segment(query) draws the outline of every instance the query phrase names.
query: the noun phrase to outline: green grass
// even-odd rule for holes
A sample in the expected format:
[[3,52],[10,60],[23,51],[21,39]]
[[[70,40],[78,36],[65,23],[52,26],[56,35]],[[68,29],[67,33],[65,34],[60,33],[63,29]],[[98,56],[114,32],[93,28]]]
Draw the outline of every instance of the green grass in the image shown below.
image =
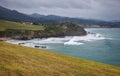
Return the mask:
[[87,60],[78,58],[70,57],[72,56],[67,56],[55,53],[49,52],[45,50],[41,50],[39,49],[26,47],[12,44],[1,42],[0,43],[0,76],[120,76],[120,67],[109,65],[92,61]]
[[5,20],[0,20],[0,31],[5,31],[7,29],[15,29],[28,30],[44,30],[44,27],[42,26],[32,25],[28,24],[24,24],[16,22],[9,21]]

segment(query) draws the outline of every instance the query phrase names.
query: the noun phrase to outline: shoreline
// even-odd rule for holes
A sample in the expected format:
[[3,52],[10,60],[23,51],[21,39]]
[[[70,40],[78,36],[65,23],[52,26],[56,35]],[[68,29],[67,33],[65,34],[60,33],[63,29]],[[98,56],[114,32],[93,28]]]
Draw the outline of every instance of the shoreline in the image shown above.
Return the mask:
[[0,41],[4,41],[11,40],[13,39],[9,37],[0,37]]

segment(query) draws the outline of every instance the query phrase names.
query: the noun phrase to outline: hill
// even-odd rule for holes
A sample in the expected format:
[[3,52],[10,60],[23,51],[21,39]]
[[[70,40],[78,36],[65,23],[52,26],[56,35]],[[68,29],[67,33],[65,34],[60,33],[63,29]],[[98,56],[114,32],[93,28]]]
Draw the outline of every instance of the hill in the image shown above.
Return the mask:
[[0,37],[2,37],[0,40],[4,40],[4,38],[10,38],[17,39],[21,39],[25,40],[30,39],[37,37],[41,37],[40,36],[39,32],[43,31],[45,29],[44,26],[32,25],[29,23],[23,22],[23,23],[8,21],[4,20],[0,20]]
[[78,58],[70,57],[72,56],[67,56],[55,53],[49,52],[45,50],[41,50],[39,49],[26,47],[12,44],[1,42],[0,43],[0,76],[120,76],[120,67],[114,66],[109,65],[96,62],[82,59]]
[[[58,22],[69,22],[81,24],[85,26],[86,25],[93,25],[97,24],[95,25],[102,23],[108,23],[106,21],[98,20],[90,19],[76,18],[67,17],[54,15],[42,15],[35,13],[31,14],[30,16],[34,18],[35,18],[43,20],[41,19],[46,20],[47,20],[46,23],[46,24]],[[50,21],[52,22],[49,22]],[[43,23],[44,23],[44,22],[43,21]]]
[[44,30],[44,27],[43,26],[33,25],[32,25],[28,23],[23,22],[23,23],[16,22],[4,20],[0,20],[0,31],[4,31],[8,29],[12,29],[21,30]]
[[15,10],[11,10],[3,7],[1,5],[0,7],[0,19],[15,21],[22,22],[33,22],[35,24],[43,24],[47,25],[55,23],[64,22],[70,22],[80,24],[84,25],[82,26],[85,27],[111,27],[116,28],[114,27],[120,27],[119,24],[120,26],[120,22],[119,21],[117,22],[112,22],[114,21],[110,22],[99,20],[91,19],[77,18],[64,17],[60,16],[52,15],[41,15],[36,13],[29,15],[21,13]]
[[43,20],[42,24],[43,23],[44,24],[48,24],[58,22],[70,22],[80,24],[84,27],[90,28],[94,27],[97,28],[95,27],[106,28],[120,28],[120,22],[118,21],[113,21],[115,22],[111,21],[107,21],[92,19],[90,19],[76,18],[65,17],[53,15],[42,15],[35,13],[30,15],[31,17]]
[[76,36],[85,35],[87,34],[85,30],[80,26],[79,26],[76,24],[67,22],[63,23],[59,23],[53,24],[46,26],[31,25],[30,23],[23,22],[23,23],[8,21],[4,20],[0,20],[0,37],[9,37],[15,39],[19,39],[26,40],[34,38],[38,38],[49,37],[54,37],[73,36],[78,35]]
[[0,19],[10,20],[15,21],[24,21],[29,22],[27,21],[32,22],[36,22],[37,20],[36,19],[29,16],[25,14],[19,12],[15,10],[11,10],[3,7],[1,5],[0,7]]
[[[61,22],[63,23],[58,23],[52,24],[48,26],[46,26],[44,31],[43,35],[45,35],[44,38],[45,36],[50,37],[58,37],[71,36],[82,36],[87,34],[88,33],[84,30],[85,29],[77,24],[68,22]],[[44,33],[45,33],[46,34],[44,34]]]

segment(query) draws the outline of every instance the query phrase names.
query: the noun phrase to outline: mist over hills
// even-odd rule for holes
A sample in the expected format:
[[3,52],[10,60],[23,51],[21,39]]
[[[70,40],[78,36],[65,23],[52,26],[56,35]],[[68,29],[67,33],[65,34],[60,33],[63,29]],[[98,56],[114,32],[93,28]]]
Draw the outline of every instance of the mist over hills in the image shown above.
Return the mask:
[[118,21],[111,21],[111,22],[99,20],[87,19],[79,18],[75,18],[65,17],[53,15],[43,15],[36,13],[34,13],[30,15],[24,14],[19,12],[15,10],[11,10],[3,7],[1,5],[0,8],[0,19],[11,20],[11,21],[24,22],[32,22],[36,24],[45,24],[45,25],[54,23],[65,22],[71,22],[83,25],[85,27],[93,27],[94,24],[94,26],[97,25],[96,27],[100,26],[101,27],[120,27],[120,22]]
[[35,20],[35,18],[33,18],[25,14],[19,12],[15,10],[11,10],[3,7],[1,5],[0,8],[0,19],[4,19],[14,21],[30,21],[31,22]]
[[30,15],[31,17],[39,19],[52,20],[56,22],[70,22],[82,24],[95,24],[99,22],[105,22],[107,21],[97,20],[89,19],[77,18],[73,18],[60,16],[52,15],[41,15],[37,13],[34,13]]

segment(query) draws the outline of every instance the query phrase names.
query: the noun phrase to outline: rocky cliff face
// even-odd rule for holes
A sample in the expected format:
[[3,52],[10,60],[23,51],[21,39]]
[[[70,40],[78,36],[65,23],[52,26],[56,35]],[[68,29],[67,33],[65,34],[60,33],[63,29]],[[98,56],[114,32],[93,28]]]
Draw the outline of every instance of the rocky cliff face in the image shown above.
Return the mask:
[[62,29],[61,29],[66,36],[79,36],[86,35],[87,34],[83,27],[80,26],[76,24],[70,23],[61,23],[60,25]]
[[27,30],[22,30],[18,29],[20,30],[13,29],[9,29],[5,31],[0,32],[0,34],[1,32],[0,37],[9,37],[15,39],[19,39],[26,40],[34,38],[38,38],[51,37],[56,37],[71,36],[79,36],[86,35],[87,34],[85,30],[84,31],[84,27],[83,29],[82,27],[72,23],[65,22],[65,23],[54,24],[46,26],[45,25],[45,30],[40,31],[38,30],[39,31]]

